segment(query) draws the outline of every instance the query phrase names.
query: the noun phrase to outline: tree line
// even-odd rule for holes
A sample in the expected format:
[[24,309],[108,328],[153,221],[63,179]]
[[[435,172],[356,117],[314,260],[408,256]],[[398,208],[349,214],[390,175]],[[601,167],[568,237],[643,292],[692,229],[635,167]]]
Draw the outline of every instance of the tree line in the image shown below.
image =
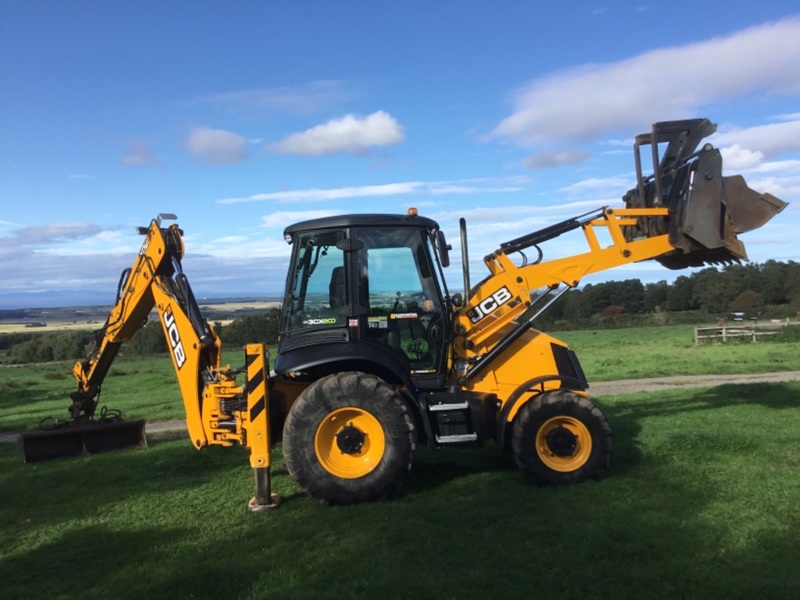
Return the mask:
[[[32,332],[17,333],[0,335],[0,356],[4,357],[3,362],[11,364],[22,364],[68,360],[77,360],[85,358],[91,350],[97,337],[102,335],[102,331],[94,332],[82,330],[39,333]],[[272,309],[264,313],[249,315],[239,318],[224,326],[220,323],[214,323],[214,329],[226,347],[238,347],[255,342],[263,342],[276,345],[278,337],[278,309]],[[138,330],[129,342],[125,343],[122,351],[129,356],[167,353],[166,340],[160,324],[157,320],[151,320]]]
[[745,318],[783,318],[797,315],[800,310],[800,263],[793,262],[768,261],[764,263],[733,264],[721,268],[711,267],[699,270],[687,275],[680,275],[670,284],[666,280],[644,284],[638,279],[589,284],[580,289],[572,290],[555,302],[547,315],[549,322],[565,321],[579,323],[592,318],[666,313],[699,312],[706,318],[710,315],[719,318],[730,317],[731,313],[744,313]]

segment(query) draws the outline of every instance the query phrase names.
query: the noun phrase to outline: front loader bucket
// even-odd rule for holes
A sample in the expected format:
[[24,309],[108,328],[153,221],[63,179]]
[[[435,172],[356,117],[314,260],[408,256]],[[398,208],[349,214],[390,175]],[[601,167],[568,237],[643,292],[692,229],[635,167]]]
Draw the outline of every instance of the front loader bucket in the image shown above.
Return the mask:
[[79,424],[71,424],[58,428],[38,430],[24,433],[19,438],[18,445],[22,461],[26,463],[37,462],[123,449],[146,447],[145,420],[119,421],[104,421]]
[[[657,258],[666,267],[676,269],[714,264],[726,264],[747,260],[746,248],[736,235],[762,227],[786,206],[785,202],[768,193],[760,193],[748,187],[742,175],[722,176],[722,157],[719,150],[708,144],[696,151],[701,139],[715,131],[716,126],[704,119],[656,123],[651,133],[638,136],[635,148],[639,185],[627,193],[624,199],[627,208],[668,208],[669,215],[629,228],[625,235],[628,240],[667,233],[675,251]],[[660,159],[655,154],[653,160],[653,175],[643,178],[638,154],[640,145],[654,145],[668,143]]]
[[684,193],[669,206],[673,215],[670,220],[669,231],[671,245],[681,251],[658,259],[668,268],[679,268],[709,264],[725,264],[748,259],[744,245],[738,238],[737,234],[760,228],[785,207],[786,203],[768,193],[760,193],[748,187],[742,175],[722,176],[722,159],[717,149],[702,152],[688,174],[692,178]]
[[723,199],[726,204],[726,209],[735,233],[744,233],[759,228],[765,224],[774,216],[783,210],[787,203],[768,193],[762,194],[748,187],[744,179],[741,175],[723,177],[723,184],[724,192]]

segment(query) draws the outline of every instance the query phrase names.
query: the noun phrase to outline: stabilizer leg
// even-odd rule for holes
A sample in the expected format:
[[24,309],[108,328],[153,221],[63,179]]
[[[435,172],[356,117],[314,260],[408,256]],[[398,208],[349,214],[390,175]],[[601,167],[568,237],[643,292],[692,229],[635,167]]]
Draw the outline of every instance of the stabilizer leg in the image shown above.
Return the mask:
[[248,509],[252,512],[265,512],[276,509],[280,506],[281,500],[280,495],[271,493],[270,471],[269,466],[265,468],[254,468],[255,490],[255,495],[249,502]]

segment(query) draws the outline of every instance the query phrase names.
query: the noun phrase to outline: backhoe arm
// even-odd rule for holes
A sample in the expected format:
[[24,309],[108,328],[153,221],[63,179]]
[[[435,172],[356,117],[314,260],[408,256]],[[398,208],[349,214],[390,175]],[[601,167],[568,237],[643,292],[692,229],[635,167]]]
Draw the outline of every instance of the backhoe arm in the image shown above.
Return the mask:
[[153,289],[154,282],[163,277],[171,277],[185,250],[178,228],[161,229],[161,222],[166,219],[175,219],[174,215],[159,215],[153,220],[148,228],[140,228],[140,232],[147,236],[132,266],[123,272],[118,285],[116,299],[104,325],[96,334],[93,348],[85,359],[75,364],[73,372],[77,380],[77,391],[72,394],[73,404],[69,410],[74,420],[92,420],[102,384],[122,344],[130,340],[145,323],[155,304]]
[[[197,449],[211,445],[241,445],[250,450],[250,462],[255,478],[255,494],[248,507],[255,512],[277,507],[278,497],[270,493],[270,432],[268,395],[269,371],[267,350],[265,344],[248,344],[245,354],[245,366],[239,369],[221,365],[222,342],[202,315],[181,264],[184,253],[183,233],[176,223],[162,228],[162,221],[177,219],[173,214],[161,214],[146,228],[139,228],[145,239],[131,268],[124,271],[118,288],[116,301],[103,328],[97,334],[94,346],[87,358],[75,365],[73,371],[79,387],[71,396],[73,401],[70,411],[75,421],[92,421],[102,383],[122,343],[127,342],[147,321],[149,314],[156,308],[178,381],[185,410],[188,435]],[[245,381],[237,384],[238,375],[244,375]]]

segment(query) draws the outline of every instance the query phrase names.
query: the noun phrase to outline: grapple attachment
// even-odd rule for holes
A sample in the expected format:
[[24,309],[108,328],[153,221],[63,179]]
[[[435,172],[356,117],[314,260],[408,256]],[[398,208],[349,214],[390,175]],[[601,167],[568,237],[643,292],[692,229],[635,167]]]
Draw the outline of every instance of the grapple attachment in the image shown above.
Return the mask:
[[[709,143],[696,150],[701,140],[714,132],[717,126],[704,119],[654,123],[651,133],[637,136],[634,145],[638,185],[623,197],[627,208],[668,208],[668,216],[641,220],[634,226],[625,229],[627,240],[667,233],[675,251],[657,258],[664,266],[674,269],[711,264],[725,264],[747,259],[745,248],[736,235],[761,227],[786,206],[785,202],[768,193],[760,193],[748,187],[742,175],[723,176],[721,153]],[[649,145],[652,152],[653,174],[645,177],[642,173],[640,148]],[[666,144],[663,155],[659,157],[659,144]]]
[[145,420],[110,420],[79,423],[71,421],[60,427],[46,428],[23,433],[18,440],[18,447],[22,461],[26,463],[38,462],[124,449],[146,447],[145,428]]

